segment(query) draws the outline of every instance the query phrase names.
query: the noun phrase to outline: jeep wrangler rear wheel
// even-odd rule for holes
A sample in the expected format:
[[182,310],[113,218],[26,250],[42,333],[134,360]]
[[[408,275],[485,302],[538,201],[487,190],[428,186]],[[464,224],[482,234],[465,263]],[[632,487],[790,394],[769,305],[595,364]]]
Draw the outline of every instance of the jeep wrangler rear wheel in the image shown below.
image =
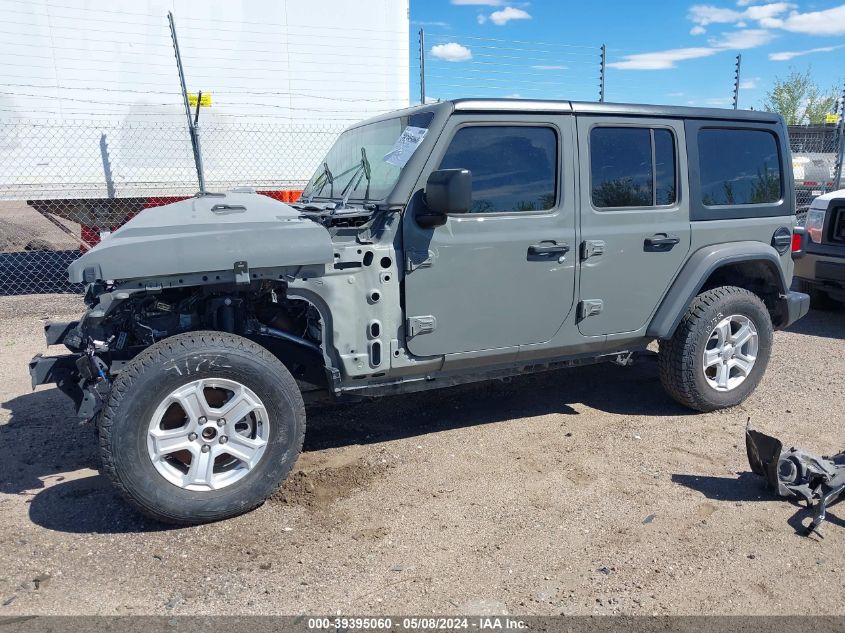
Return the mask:
[[195,524],[227,518],[250,510],[261,504],[286,478],[302,448],[305,426],[304,404],[295,381],[283,364],[264,348],[242,337],[218,332],[193,332],[170,337],[146,349],[118,375],[99,420],[100,446],[104,470],[124,497],[142,512],[158,520],[178,524]]
[[668,393],[681,404],[703,412],[731,407],[743,402],[758,384],[768,364],[773,336],[771,318],[762,300],[750,291],[737,287],[727,286],[712,289],[698,295],[693,301],[671,339],[661,341],[658,359],[661,382]]

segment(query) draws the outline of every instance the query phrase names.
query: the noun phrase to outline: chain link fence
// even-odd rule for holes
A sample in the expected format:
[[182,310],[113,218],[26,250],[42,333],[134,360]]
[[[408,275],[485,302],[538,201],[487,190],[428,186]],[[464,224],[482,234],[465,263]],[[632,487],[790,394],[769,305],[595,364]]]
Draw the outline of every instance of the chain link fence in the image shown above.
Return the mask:
[[[114,230],[145,209],[192,196],[197,190],[197,176],[186,123],[182,122],[138,122],[22,120],[0,121],[0,295],[80,292],[82,288],[67,281],[66,268],[78,256],[100,240],[100,232]],[[266,195],[285,201],[294,201],[344,124],[223,123],[217,121],[201,126],[202,149],[207,189],[220,192],[238,186],[249,186]]]
[[812,200],[819,196],[834,189],[838,171],[842,167],[837,164],[838,150],[841,137],[835,124],[819,125],[789,126],[790,143],[792,152],[792,165],[796,199],[796,207],[799,223],[803,223],[804,218]]
[[[193,196],[197,189],[196,171],[187,128],[185,122],[147,121],[0,120],[0,295],[81,292],[82,286],[69,284],[65,270],[71,261],[99,241],[101,231],[112,231],[145,209]],[[294,200],[345,123],[315,124],[212,122],[200,127],[207,189],[221,191],[238,186],[251,186],[260,192],[284,201]],[[790,126],[797,209],[800,221],[813,198],[834,188],[839,137],[835,125]]]

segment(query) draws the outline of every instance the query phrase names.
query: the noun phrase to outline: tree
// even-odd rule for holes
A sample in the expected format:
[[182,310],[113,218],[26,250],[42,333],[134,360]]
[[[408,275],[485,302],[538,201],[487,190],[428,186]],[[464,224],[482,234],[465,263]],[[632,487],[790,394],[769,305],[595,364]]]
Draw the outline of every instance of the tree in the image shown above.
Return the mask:
[[804,72],[792,68],[785,79],[776,76],[772,89],[768,91],[762,109],[781,114],[788,125],[813,124],[824,123],[826,114],[832,112],[837,102],[837,93],[833,88],[824,93],[813,81],[811,77],[811,70],[809,66]]

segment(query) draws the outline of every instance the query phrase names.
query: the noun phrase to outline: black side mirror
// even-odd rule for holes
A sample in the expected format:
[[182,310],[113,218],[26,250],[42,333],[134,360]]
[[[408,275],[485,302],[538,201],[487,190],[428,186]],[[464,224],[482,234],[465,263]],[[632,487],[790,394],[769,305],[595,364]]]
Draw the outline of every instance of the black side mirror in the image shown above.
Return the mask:
[[471,172],[466,169],[445,169],[432,172],[427,181],[425,189],[425,200],[430,211],[441,214],[468,213],[472,204],[472,179]]

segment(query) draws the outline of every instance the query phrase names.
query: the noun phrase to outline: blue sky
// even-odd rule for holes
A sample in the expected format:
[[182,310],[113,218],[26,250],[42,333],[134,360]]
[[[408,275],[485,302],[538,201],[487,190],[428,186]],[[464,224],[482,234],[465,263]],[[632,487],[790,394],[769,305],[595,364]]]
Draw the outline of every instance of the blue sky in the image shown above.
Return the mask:
[[[740,108],[759,107],[775,76],[785,76],[791,68],[809,68],[820,86],[841,91],[845,72],[845,3],[817,1],[771,2],[751,0],[700,2],[641,0],[606,0],[599,2],[536,0],[532,2],[509,2],[505,0],[410,0],[412,39],[419,28],[424,28],[426,40],[426,97],[444,98],[463,96],[519,96],[529,98],[598,99],[599,47],[606,43],[608,64],[605,100],[614,101],[731,107],[736,54],[742,53]],[[418,64],[412,60],[411,94],[418,100]]]

